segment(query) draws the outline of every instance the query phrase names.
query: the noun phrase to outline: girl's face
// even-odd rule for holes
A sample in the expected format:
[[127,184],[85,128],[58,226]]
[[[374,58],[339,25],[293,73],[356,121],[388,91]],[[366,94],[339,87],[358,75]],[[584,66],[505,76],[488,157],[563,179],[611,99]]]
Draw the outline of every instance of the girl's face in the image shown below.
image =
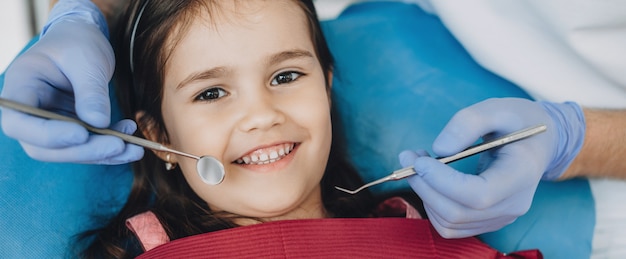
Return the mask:
[[196,160],[174,156],[170,159],[179,164],[189,185],[215,211],[226,211],[240,215],[270,219],[284,219],[324,217],[319,184],[325,170],[331,143],[330,105],[324,74],[316,56],[305,15],[300,7],[293,1],[267,1],[219,1],[219,11],[213,12],[213,17],[207,18],[207,14],[195,17],[183,38],[175,45],[165,72],[162,111],[169,138],[169,146],[196,155],[212,155],[223,162],[226,173],[224,181],[213,187],[202,182],[196,172]]

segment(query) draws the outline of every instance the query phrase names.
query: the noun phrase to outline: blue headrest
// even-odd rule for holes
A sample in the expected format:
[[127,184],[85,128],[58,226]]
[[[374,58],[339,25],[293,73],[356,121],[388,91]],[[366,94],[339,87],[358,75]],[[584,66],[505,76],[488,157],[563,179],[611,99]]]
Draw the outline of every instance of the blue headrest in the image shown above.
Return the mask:
[[[71,245],[72,238],[77,234],[97,226],[92,224],[93,216],[103,213],[115,213],[126,200],[132,180],[132,173],[129,165],[107,166],[40,162],[29,158],[22,149],[18,142],[5,136],[0,131],[0,156],[4,160],[0,165],[0,214],[2,218],[0,222],[0,258],[61,258],[70,257],[67,253]],[[113,107],[113,119],[120,119],[119,110]],[[34,38],[25,48],[26,49],[36,43],[38,38]],[[4,73],[0,77],[0,91],[4,83]]]
[[[401,3],[376,2],[358,4],[350,7],[337,19],[323,23],[326,37],[336,60],[336,67],[333,91],[346,133],[350,155],[366,181],[374,180],[400,168],[397,155],[403,149],[430,149],[436,136],[455,112],[464,107],[491,97],[513,97],[530,98],[525,92],[513,84],[489,72],[477,64],[437,18],[424,12],[418,6]],[[539,185],[530,211],[515,222],[499,231],[482,235],[481,239],[503,252],[535,248],[540,248],[547,258],[589,258],[595,221],[594,204],[587,179],[561,182],[543,182]],[[476,171],[478,156],[450,164],[457,169],[471,174]],[[377,193],[399,188],[409,188],[405,180],[377,186],[371,189]]]
[[[429,15],[412,5],[380,2],[355,5],[347,10],[338,19],[322,23],[323,28],[336,61],[333,94],[346,131],[350,154],[367,182],[399,168],[397,154],[404,149],[427,149],[450,117],[461,108],[490,97],[512,96],[529,98],[524,91],[507,81],[483,69],[473,61],[437,18]],[[114,213],[124,201],[128,193],[132,179],[129,166],[82,165],[38,162],[27,157],[17,142],[0,133],[0,155],[4,160],[0,165],[0,228],[0,258],[40,258],[63,257],[72,236],[92,227],[91,216],[107,212]],[[521,217],[513,224],[499,231],[480,236],[488,243],[503,252],[531,248],[540,248],[548,258],[589,258],[594,222],[594,206],[587,180],[574,180],[560,183],[541,183],[529,213]],[[450,164],[461,171],[473,172],[478,158],[471,158]],[[409,188],[404,181],[374,187],[374,192],[384,192],[398,188]],[[119,118],[119,113],[114,109],[115,118]],[[1,75],[0,90],[4,81]],[[37,42],[35,37],[29,46]]]

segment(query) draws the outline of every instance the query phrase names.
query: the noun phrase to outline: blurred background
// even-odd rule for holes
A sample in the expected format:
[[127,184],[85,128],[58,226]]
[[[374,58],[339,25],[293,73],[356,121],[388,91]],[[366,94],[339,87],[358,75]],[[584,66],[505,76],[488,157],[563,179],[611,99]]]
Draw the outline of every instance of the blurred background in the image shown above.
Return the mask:
[[49,0],[1,0],[0,5],[0,71],[4,71],[9,64],[30,39],[39,31],[46,19],[49,6]]
[[[49,7],[50,0],[0,0],[0,73],[4,71],[19,52],[31,38],[39,32],[46,20]],[[336,17],[343,8],[349,4],[358,0],[314,0],[319,13],[320,19],[324,20]]]

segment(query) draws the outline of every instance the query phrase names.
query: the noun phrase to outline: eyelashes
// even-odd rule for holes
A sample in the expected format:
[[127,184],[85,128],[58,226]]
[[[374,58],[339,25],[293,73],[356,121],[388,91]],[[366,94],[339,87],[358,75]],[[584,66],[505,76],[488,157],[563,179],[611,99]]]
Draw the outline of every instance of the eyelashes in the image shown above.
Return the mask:
[[212,102],[224,97],[228,95],[227,91],[221,88],[217,87],[213,88],[207,89],[203,91],[194,98],[194,101],[199,101]]
[[297,80],[299,77],[303,75],[304,74],[299,72],[293,71],[286,71],[288,72],[284,72],[280,73],[274,77],[270,84],[271,85],[273,86],[281,84],[287,84]]
[[[219,87],[213,87],[204,90],[195,96],[194,101],[207,102],[214,102],[229,95],[229,92],[223,88]],[[273,86],[287,85],[296,81],[301,77],[305,75],[304,73],[296,71],[286,71],[278,74],[271,79],[270,85]]]

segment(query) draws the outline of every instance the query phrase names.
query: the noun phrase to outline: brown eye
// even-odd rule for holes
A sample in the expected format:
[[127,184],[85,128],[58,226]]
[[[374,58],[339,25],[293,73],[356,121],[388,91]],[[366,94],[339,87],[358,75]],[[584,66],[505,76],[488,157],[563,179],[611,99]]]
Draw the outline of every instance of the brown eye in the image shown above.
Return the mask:
[[215,101],[218,99],[228,95],[228,93],[224,90],[220,88],[211,88],[202,92],[198,95],[196,96],[195,100],[198,101]]
[[281,84],[286,84],[294,81],[298,79],[303,74],[298,72],[292,71],[287,71],[289,72],[284,72],[279,74],[275,76],[271,83],[273,86]]

